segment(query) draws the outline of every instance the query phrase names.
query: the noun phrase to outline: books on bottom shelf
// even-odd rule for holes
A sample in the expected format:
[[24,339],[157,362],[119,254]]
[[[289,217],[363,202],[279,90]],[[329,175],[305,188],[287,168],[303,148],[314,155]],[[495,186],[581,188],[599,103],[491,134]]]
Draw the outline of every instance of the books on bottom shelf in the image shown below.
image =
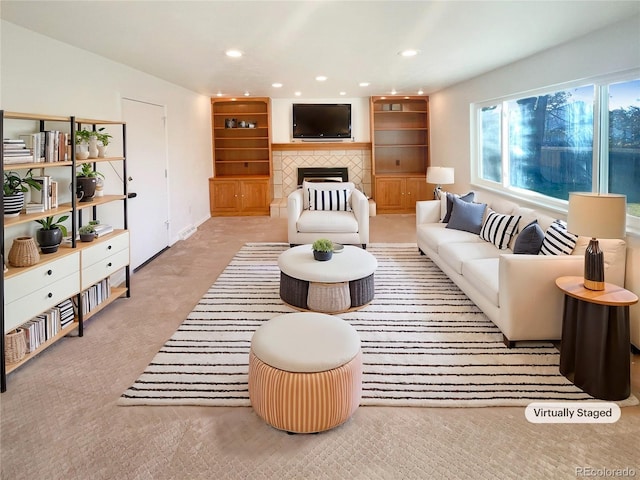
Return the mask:
[[108,277],[104,279],[81,293],[81,300],[82,310],[85,314],[91,311],[106,300],[108,299],[111,294],[111,289],[110,278]]
[[74,307],[71,299],[67,299],[54,307],[38,315],[21,326],[25,330],[27,347],[27,352],[30,353],[38,349],[43,343],[57,335],[60,331],[73,322],[75,315]]

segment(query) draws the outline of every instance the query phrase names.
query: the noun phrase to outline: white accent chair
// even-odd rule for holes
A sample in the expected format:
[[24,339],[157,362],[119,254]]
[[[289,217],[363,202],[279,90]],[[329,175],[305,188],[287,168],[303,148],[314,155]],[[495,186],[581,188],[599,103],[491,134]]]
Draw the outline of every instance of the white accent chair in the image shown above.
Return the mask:
[[[369,241],[369,201],[361,191],[357,190],[352,182],[303,182],[303,186],[290,194],[287,203],[288,227],[288,242],[292,245],[309,244],[320,238],[327,238],[335,243],[361,245],[364,249]],[[349,199],[350,211],[318,210],[311,210],[309,204],[309,188],[320,191],[349,189],[351,194]]]

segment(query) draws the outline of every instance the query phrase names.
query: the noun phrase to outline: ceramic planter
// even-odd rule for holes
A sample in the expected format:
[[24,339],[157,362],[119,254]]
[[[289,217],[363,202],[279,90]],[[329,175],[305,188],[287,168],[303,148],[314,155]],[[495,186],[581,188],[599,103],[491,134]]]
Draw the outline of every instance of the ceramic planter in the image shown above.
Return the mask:
[[24,203],[24,192],[20,192],[16,194],[3,197],[4,207],[4,217],[15,217],[19,215],[23,207]]
[[333,254],[333,252],[332,251],[324,252],[313,250],[314,259],[318,261],[327,261],[331,259]]
[[39,229],[36,233],[36,238],[39,245],[43,254],[55,253],[58,249],[63,237],[62,232],[59,228],[53,228],[55,229],[47,230]]

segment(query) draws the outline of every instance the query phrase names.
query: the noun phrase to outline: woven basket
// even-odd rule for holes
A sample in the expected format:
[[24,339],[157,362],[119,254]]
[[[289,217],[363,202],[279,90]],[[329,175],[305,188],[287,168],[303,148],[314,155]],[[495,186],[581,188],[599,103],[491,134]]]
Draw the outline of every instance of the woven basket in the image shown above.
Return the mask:
[[308,309],[318,312],[329,313],[334,313],[343,312],[349,309],[351,305],[349,286],[349,282],[326,283],[310,282],[307,301]]
[[33,238],[34,237],[18,237],[13,241],[8,257],[9,264],[16,267],[24,267],[33,265],[39,262],[40,258],[37,246]]
[[15,363],[22,360],[26,354],[26,337],[24,329],[19,328],[6,334],[5,335],[5,358],[7,363]]

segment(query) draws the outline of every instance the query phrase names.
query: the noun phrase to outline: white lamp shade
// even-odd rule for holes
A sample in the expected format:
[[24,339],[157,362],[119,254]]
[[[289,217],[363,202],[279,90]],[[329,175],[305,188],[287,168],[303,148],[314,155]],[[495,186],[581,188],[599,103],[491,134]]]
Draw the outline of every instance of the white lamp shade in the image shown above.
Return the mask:
[[454,168],[450,167],[428,167],[427,171],[426,182],[439,185],[450,184],[454,184]]
[[570,193],[567,224],[567,230],[574,234],[593,238],[610,239],[624,238],[626,234],[626,196],[615,194],[601,194],[585,192]]

